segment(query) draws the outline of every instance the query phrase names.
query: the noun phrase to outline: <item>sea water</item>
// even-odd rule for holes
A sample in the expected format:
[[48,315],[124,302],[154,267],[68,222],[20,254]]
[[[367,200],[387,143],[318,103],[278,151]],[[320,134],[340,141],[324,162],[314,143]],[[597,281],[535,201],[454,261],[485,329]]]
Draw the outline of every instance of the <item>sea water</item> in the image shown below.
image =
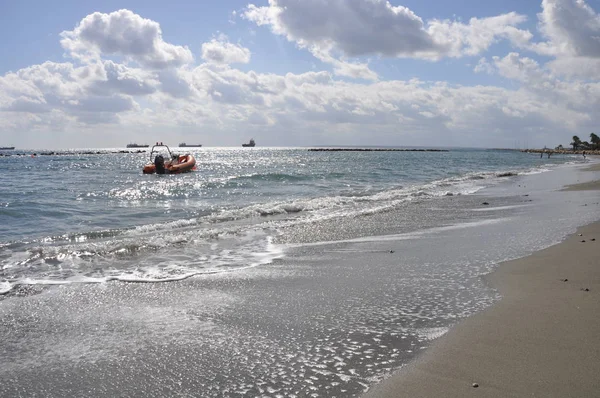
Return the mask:
[[[142,175],[141,170],[150,153],[119,153],[115,150],[72,150],[53,155],[1,156],[0,239],[0,338],[6,342],[0,352],[14,360],[0,364],[0,393],[11,395],[47,391],[57,394],[98,388],[106,395],[119,394],[217,396],[355,396],[410,361],[435,338],[443,335],[454,322],[491,304],[499,296],[480,279],[501,261],[517,258],[557,242],[581,225],[599,218],[596,193],[559,192],[563,185],[589,179],[576,155],[546,157],[514,151],[451,149],[446,152],[387,151],[383,152],[312,152],[302,148],[194,148],[198,171],[179,175]],[[69,368],[79,375],[76,383],[63,374]],[[32,379],[31,387],[9,381]]]

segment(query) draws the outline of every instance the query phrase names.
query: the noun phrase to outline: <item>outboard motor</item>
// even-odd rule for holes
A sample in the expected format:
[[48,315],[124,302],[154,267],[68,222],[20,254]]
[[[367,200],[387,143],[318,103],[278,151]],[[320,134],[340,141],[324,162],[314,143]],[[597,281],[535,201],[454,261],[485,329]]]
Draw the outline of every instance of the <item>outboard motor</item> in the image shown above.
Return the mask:
[[154,163],[157,175],[158,174],[166,174],[165,165],[164,159],[162,155],[157,155],[154,160]]

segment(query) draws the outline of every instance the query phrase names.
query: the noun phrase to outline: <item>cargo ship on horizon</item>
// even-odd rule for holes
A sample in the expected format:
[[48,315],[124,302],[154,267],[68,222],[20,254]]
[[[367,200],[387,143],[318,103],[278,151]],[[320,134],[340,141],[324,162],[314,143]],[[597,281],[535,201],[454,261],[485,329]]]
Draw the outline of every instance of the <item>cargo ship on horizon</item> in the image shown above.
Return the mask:
[[255,146],[255,142],[253,138],[251,138],[249,142],[250,143],[246,143],[242,144],[242,147],[253,147]]

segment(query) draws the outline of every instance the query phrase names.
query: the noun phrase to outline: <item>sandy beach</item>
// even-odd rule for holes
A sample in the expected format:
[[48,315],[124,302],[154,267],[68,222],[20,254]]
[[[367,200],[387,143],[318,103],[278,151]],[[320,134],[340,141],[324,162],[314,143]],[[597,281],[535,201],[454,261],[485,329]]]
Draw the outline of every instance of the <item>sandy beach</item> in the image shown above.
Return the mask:
[[[600,227],[600,221],[581,228],[563,242],[525,258],[501,264],[495,272],[486,276],[486,280],[503,296],[502,300],[482,312],[464,320],[454,327],[419,358],[368,392],[367,397],[578,397],[600,397],[600,317]],[[600,182],[571,185],[568,191],[598,189]],[[598,165],[593,165],[588,171],[599,171]]]

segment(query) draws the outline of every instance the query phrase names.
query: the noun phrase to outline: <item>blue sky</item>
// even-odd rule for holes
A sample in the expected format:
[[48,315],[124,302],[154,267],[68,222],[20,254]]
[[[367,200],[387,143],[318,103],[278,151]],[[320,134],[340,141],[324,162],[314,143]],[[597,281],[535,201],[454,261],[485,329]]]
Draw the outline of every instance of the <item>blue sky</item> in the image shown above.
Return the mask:
[[[232,41],[244,43],[254,54],[254,62],[243,69],[262,72],[281,73],[291,72],[300,73],[311,69],[314,63],[326,68],[306,52],[298,51],[293,43],[237,18],[235,24],[230,23],[232,11],[243,10],[251,1],[205,1],[201,2],[171,1],[166,6],[164,1],[105,1],[101,3],[86,1],[67,0],[56,3],[26,0],[1,5],[0,11],[4,16],[4,23],[0,24],[1,46],[7,53],[13,55],[0,58],[0,73],[4,73],[49,60],[61,63],[64,59],[59,36],[62,31],[72,29],[77,22],[87,15],[97,11],[107,13],[124,8],[160,23],[165,41],[176,44],[189,46],[192,51],[197,53],[203,43],[219,32],[227,34]],[[522,25],[534,30],[536,21],[535,14],[541,10],[537,1],[520,1],[484,2],[477,0],[465,0],[456,2],[408,0],[394,3],[408,7],[424,19],[449,19],[494,16],[504,12],[515,11],[529,16],[529,21]],[[375,61],[381,74],[388,78],[403,79],[419,77],[425,80],[451,79],[460,84],[467,84],[474,81],[482,83],[490,80],[484,76],[473,76],[469,63],[477,62],[478,57],[453,62],[447,59],[442,72],[438,64],[420,61],[414,62],[409,59]],[[507,45],[499,43],[495,46],[500,50]],[[272,57],[273,53],[277,55],[276,61]]]
[[600,0],[487,1],[283,0],[198,2],[118,1],[93,2],[79,1],[43,2],[27,0],[0,5],[3,22],[0,26],[0,145],[44,146],[120,146],[130,141],[160,141],[167,130],[171,140],[203,141],[206,145],[235,145],[253,135],[263,145],[317,145],[330,142],[348,145],[426,145],[433,141],[444,145],[513,146],[515,141],[551,146],[568,143],[572,134],[587,136],[598,124],[600,43],[593,38],[600,35]]

